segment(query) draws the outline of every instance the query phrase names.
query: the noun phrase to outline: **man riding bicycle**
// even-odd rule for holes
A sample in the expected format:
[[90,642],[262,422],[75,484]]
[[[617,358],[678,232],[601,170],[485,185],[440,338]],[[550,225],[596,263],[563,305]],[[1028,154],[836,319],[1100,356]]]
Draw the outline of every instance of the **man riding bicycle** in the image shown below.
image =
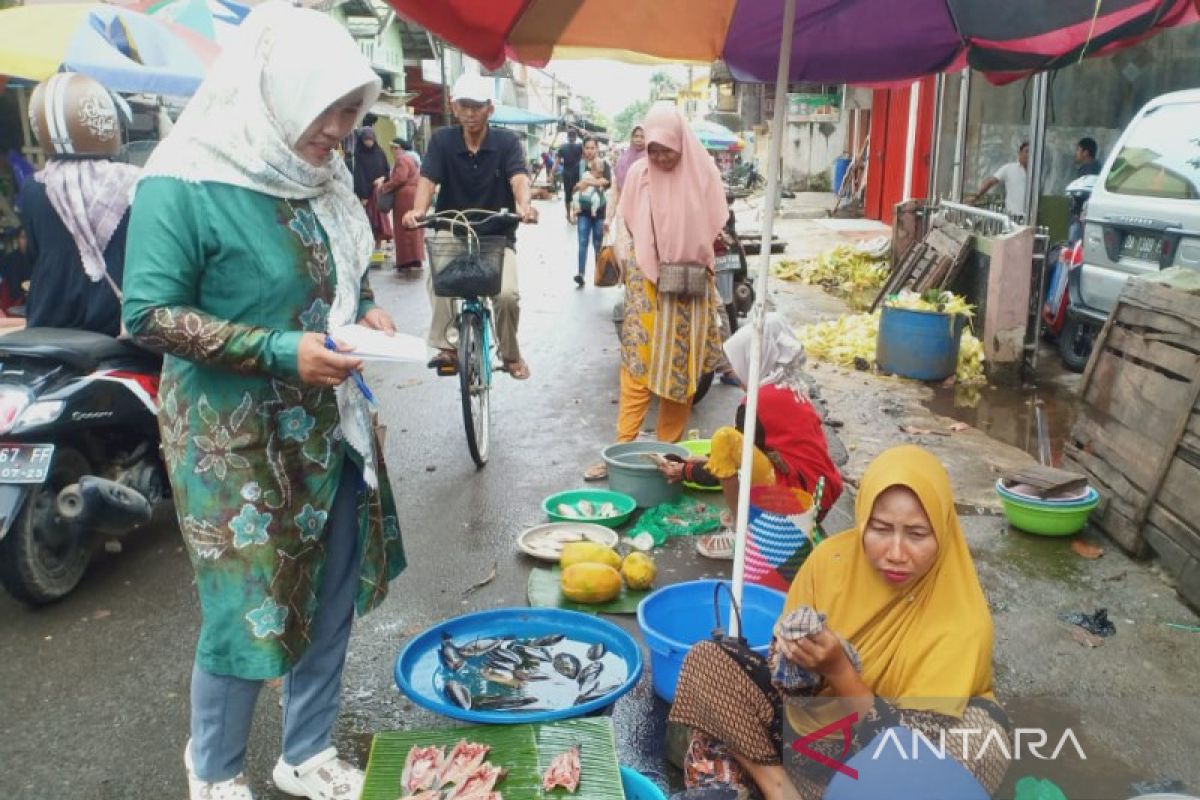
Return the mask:
[[[522,142],[513,132],[489,126],[488,119],[493,111],[492,88],[488,78],[463,74],[452,88],[452,107],[459,125],[438,130],[431,138],[422,165],[414,206],[403,218],[404,226],[414,228],[429,211],[434,192],[438,188],[436,211],[491,210],[512,210],[528,223],[537,222],[537,213],[531,203],[531,186]],[[481,235],[507,235],[508,247],[505,251],[500,292],[493,297],[500,354],[506,372],[520,381],[529,377],[529,367],[521,357],[517,335],[519,319],[518,275],[515,248],[515,233],[501,221],[495,231],[483,226],[475,231]],[[457,367],[457,354],[445,335],[454,318],[453,300],[434,295],[431,274],[426,281],[434,311],[427,342],[440,351],[428,365],[442,374],[453,374]]]

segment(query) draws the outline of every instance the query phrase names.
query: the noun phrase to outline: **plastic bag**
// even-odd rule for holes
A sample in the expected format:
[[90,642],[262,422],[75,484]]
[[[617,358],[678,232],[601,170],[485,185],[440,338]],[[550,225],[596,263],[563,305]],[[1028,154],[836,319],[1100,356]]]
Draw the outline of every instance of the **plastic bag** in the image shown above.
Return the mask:
[[675,503],[665,503],[648,509],[642,514],[634,528],[628,532],[628,538],[636,538],[639,534],[648,533],[654,541],[654,546],[661,546],[670,538],[708,533],[720,529],[721,505],[702,502],[690,497],[684,497]]

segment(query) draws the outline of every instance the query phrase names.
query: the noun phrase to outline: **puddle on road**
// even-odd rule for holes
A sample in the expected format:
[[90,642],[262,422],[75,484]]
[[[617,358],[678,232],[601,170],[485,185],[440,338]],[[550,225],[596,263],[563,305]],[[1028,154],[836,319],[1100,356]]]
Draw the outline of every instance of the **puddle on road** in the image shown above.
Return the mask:
[[935,388],[933,397],[926,405],[934,413],[964,422],[998,440],[1020,449],[1037,459],[1040,454],[1035,410],[1040,402],[1046,422],[1046,428],[1051,450],[1052,464],[1061,464],[1062,448],[1077,417],[1079,402],[1072,388],[1073,382],[1044,381],[1041,387],[1004,387],[1000,386]]

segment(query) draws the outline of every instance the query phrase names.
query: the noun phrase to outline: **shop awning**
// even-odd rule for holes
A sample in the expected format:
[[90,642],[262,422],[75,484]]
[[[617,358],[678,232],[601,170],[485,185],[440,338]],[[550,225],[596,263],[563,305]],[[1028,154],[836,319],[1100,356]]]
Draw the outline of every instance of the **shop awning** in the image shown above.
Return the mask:
[[502,104],[495,104],[494,111],[490,119],[493,124],[516,125],[537,125],[557,122],[557,117],[538,113],[519,107]]

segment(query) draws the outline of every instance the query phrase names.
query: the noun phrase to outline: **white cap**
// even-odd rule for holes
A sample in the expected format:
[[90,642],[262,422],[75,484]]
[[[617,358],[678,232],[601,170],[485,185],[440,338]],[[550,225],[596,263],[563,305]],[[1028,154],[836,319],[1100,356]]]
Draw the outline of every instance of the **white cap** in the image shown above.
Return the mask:
[[480,103],[486,103],[493,102],[493,89],[491,80],[478,75],[468,74],[463,74],[456,81],[453,87],[451,97],[452,101],[472,101]]

